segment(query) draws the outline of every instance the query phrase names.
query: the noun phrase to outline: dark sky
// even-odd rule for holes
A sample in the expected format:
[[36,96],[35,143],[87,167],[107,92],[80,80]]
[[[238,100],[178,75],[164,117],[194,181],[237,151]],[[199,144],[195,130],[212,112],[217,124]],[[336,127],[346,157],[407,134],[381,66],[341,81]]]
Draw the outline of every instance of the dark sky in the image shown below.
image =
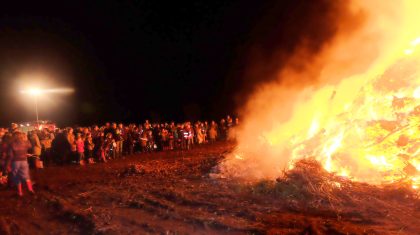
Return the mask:
[[[65,3],[60,1],[28,4],[21,3],[14,6],[3,5],[0,11],[0,124],[7,125],[13,121],[34,120],[34,111],[25,109],[18,96],[18,89],[15,84],[21,71],[42,71],[51,75],[58,86],[73,86],[76,92],[69,96],[53,96],[57,104],[41,103],[39,108],[41,118],[54,120],[61,124],[89,124],[107,121],[139,122],[147,118],[166,120],[181,120],[189,118],[218,118],[234,111],[244,101],[255,84],[268,80],[270,76],[294,50],[304,37],[312,39],[314,53],[332,35],[331,18],[327,13],[331,11],[331,5],[326,1],[248,1],[244,0],[214,1],[141,1],[110,1],[105,0]],[[259,66],[267,64],[261,71],[261,76],[249,76],[247,71],[255,62],[257,58]],[[273,58],[279,50],[284,57]]]

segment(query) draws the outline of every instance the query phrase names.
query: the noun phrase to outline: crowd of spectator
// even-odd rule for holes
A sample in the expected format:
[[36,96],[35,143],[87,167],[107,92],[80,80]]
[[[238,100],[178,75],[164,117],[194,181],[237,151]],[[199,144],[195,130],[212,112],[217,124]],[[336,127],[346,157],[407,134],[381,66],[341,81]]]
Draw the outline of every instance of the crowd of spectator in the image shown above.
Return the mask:
[[232,119],[229,115],[218,122],[213,121],[209,122],[204,121],[177,123],[173,122],[167,123],[152,123],[147,120],[142,124],[133,124],[125,125],[121,123],[106,123],[102,126],[95,125],[87,127],[72,127],[51,129],[33,130],[26,133],[21,132],[18,125],[12,124],[11,128],[0,128],[0,176],[8,175],[15,179],[16,186],[26,181],[29,191],[33,191],[30,183],[29,174],[25,173],[28,167],[19,165],[21,163],[31,165],[36,168],[53,165],[76,164],[82,165],[103,162],[133,154],[145,154],[157,151],[188,150],[194,146],[209,143],[213,143],[218,140],[225,140],[234,139],[233,131],[239,123],[239,118]]

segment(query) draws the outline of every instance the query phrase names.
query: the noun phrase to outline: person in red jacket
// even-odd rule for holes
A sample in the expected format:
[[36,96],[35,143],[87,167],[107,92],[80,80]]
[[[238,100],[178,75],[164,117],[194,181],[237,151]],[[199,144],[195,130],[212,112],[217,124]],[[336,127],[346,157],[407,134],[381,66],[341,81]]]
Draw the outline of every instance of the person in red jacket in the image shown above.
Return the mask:
[[85,150],[84,140],[81,135],[81,133],[78,133],[76,139],[76,146],[78,157],[78,162],[80,165],[84,165],[85,163],[84,159],[85,161],[84,148]]

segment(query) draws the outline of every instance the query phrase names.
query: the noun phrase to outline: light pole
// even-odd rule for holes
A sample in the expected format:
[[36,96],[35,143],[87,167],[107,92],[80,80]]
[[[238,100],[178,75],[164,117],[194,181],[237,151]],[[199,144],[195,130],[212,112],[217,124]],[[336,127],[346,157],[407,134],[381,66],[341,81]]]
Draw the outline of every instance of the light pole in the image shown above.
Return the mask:
[[38,108],[38,97],[36,94],[34,98],[35,102],[35,106],[36,118],[37,127],[39,127],[39,123]]
[[38,129],[39,125],[39,121],[38,104],[38,98],[39,96],[43,91],[37,88],[31,88],[33,89],[24,90],[20,92],[28,94],[31,96],[33,96],[35,104],[36,119],[37,127]]
[[34,98],[35,105],[36,119],[37,126],[39,129],[39,118],[38,105],[38,101],[40,96],[44,97],[45,94],[67,94],[75,92],[73,88],[63,88],[43,89],[35,88],[31,88],[29,89],[19,91],[24,94],[28,94],[30,96]]

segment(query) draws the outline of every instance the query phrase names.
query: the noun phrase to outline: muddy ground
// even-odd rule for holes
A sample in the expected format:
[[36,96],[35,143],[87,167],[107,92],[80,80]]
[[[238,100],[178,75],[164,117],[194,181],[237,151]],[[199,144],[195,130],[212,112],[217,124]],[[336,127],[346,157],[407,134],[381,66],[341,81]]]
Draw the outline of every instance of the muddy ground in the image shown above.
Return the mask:
[[32,172],[35,184],[36,196],[25,195],[22,199],[15,198],[13,190],[0,189],[0,234],[420,234],[420,203],[415,200],[388,200],[385,204],[382,198],[367,198],[369,206],[351,208],[338,212],[330,208],[309,209],[279,198],[269,193],[256,192],[249,187],[227,179],[216,179],[209,176],[215,165],[223,159],[223,154],[232,149],[234,144],[224,143],[217,143],[213,145],[198,147],[188,152],[166,152],[132,156],[103,164],[95,164],[81,167],[77,166],[52,167]]

